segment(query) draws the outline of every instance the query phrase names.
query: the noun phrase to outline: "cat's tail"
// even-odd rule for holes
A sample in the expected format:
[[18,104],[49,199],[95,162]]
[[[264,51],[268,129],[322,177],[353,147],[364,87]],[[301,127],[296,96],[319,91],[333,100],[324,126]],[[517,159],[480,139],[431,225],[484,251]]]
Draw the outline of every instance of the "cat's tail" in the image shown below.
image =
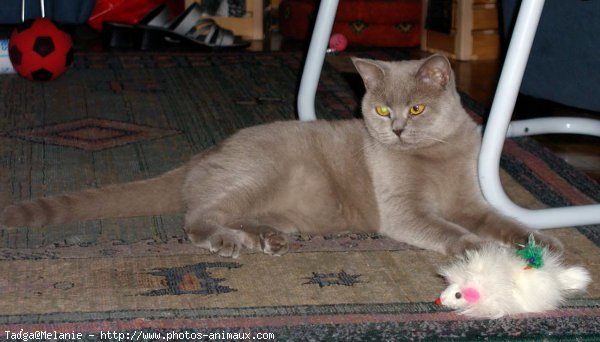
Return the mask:
[[183,210],[181,191],[185,177],[187,167],[183,166],[154,178],[128,183],[112,185],[96,189],[92,189],[16,203],[5,208],[0,215],[0,223],[9,227],[24,226],[40,226],[50,224],[56,224],[95,219],[154,215],[164,213],[175,213]]
[[567,291],[583,291],[591,281],[591,277],[588,271],[582,267],[577,266],[568,268],[562,271],[558,275],[558,279],[560,283],[562,290]]

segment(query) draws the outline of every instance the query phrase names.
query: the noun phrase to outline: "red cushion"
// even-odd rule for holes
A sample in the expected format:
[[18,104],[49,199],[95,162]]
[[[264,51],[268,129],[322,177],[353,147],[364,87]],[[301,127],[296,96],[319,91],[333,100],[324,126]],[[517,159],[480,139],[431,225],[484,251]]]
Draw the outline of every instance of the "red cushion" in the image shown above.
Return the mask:
[[[400,47],[415,46],[420,43],[421,0],[340,0],[332,33],[340,33],[347,37],[349,44],[377,46],[395,46]],[[283,0],[280,6],[280,30],[284,36],[301,40],[307,39],[316,15],[314,0]]]

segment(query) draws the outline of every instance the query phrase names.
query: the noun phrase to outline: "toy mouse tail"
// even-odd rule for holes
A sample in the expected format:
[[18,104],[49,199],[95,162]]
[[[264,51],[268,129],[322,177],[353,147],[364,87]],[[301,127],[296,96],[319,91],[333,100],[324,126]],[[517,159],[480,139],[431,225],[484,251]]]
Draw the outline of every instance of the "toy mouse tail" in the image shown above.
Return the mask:
[[571,267],[561,272],[558,276],[562,289],[568,291],[583,291],[591,281],[591,277],[588,271],[582,267]]

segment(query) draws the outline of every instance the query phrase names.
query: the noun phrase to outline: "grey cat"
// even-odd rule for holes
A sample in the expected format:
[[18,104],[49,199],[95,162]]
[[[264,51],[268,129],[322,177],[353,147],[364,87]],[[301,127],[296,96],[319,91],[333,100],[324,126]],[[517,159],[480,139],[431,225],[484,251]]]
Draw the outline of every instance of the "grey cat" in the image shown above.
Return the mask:
[[[495,240],[508,244],[525,242],[531,231],[515,221],[499,214],[482,197],[477,177],[476,163],[481,139],[479,129],[461,106],[450,64],[445,57],[437,55],[423,60],[391,62],[354,58],[353,63],[363,79],[366,90],[362,103],[363,120],[300,122],[277,122],[243,129],[216,146],[196,156],[184,166],[152,179],[21,202],[6,208],[0,218],[0,222],[7,226],[41,225],[99,218],[135,216],[185,211],[185,231],[193,244],[227,257],[238,257],[243,248],[259,250],[272,255],[283,255],[288,249],[288,234],[297,232],[319,234],[346,231],[378,232],[395,240],[446,254],[460,253],[469,248],[476,248],[486,240]],[[557,249],[561,248],[560,241],[537,232],[537,240]]]

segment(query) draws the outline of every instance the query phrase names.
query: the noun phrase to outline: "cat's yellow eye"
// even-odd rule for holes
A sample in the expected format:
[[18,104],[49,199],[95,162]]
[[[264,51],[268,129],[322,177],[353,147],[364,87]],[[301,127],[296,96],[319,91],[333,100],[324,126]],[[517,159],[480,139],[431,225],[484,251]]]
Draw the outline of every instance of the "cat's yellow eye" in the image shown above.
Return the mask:
[[376,106],[375,109],[378,115],[383,116],[388,116],[391,114],[391,110],[389,107],[385,106]]
[[411,115],[415,115],[414,116],[421,114],[425,109],[425,105],[421,104],[419,104],[411,107],[409,111]]

